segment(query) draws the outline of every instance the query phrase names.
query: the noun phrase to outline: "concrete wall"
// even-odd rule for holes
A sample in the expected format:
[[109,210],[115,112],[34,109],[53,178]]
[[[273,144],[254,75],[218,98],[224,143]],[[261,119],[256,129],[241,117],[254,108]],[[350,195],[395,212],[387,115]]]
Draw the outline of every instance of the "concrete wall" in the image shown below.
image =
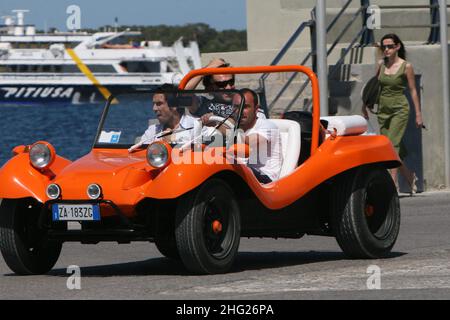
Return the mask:
[[[315,4],[316,0],[247,0],[247,38],[249,51],[280,49],[301,23],[311,19],[311,11]],[[430,9],[382,9],[381,14],[381,25],[393,26],[417,24],[426,25],[431,23]],[[379,40],[383,34],[395,32],[405,41],[417,41],[423,43],[427,41],[430,33],[429,28],[384,28],[375,32],[375,39]],[[352,1],[345,14],[330,32],[327,38],[330,44],[338,37],[340,32],[351,19],[359,8],[361,1]],[[370,4],[379,6],[388,5],[430,5],[428,0],[393,1],[389,0],[373,0]],[[330,23],[346,2],[346,0],[327,0],[327,22]],[[341,42],[350,42],[354,35],[361,29],[362,19],[358,17],[344,37]],[[304,32],[294,45],[295,48],[311,46],[309,32]]]
[[[426,189],[439,189],[445,186],[444,145],[444,127],[442,91],[442,73],[441,54],[439,46],[427,46],[423,47],[412,47],[408,49],[408,59],[413,63],[416,73],[422,76],[422,89],[421,87],[423,117],[428,130],[422,130],[422,147],[423,169],[424,184]],[[410,121],[409,130],[412,130]],[[412,131],[409,135],[415,135]]]

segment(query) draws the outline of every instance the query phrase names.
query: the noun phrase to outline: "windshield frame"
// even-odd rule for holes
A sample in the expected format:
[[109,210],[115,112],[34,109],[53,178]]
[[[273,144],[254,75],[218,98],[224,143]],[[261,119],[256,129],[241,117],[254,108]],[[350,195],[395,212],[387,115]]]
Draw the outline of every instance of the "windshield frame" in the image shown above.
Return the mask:
[[[101,134],[102,130],[110,108],[116,98],[120,97],[121,94],[117,95],[112,94],[108,98],[105,104],[96,133],[94,141],[91,149],[127,149],[134,144],[121,144],[105,143],[99,144],[97,143]],[[239,110],[236,123],[238,124],[234,126],[232,139],[234,144],[236,140],[236,135],[241,119],[245,103],[245,97],[240,89],[226,90],[219,90],[215,91],[209,90],[186,90],[178,89],[172,91],[170,90],[165,92],[176,94],[176,93],[191,94],[210,94],[214,92],[239,94],[241,97],[241,101],[239,106]],[[132,91],[126,94],[147,94],[154,94],[158,89],[154,89],[152,90],[138,90]]]

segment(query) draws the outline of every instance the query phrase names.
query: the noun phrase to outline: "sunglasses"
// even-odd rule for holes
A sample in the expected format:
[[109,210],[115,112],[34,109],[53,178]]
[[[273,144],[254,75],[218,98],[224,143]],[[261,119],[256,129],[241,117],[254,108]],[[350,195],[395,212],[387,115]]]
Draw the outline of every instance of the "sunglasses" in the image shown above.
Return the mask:
[[381,45],[381,48],[383,51],[387,49],[393,49],[397,46],[394,44],[390,44],[386,45]]
[[233,79],[228,79],[230,80],[222,81],[215,81],[214,84],[219,88],[226,88],[228,85],[233,86],[234,86],[235,82],[235,80]]

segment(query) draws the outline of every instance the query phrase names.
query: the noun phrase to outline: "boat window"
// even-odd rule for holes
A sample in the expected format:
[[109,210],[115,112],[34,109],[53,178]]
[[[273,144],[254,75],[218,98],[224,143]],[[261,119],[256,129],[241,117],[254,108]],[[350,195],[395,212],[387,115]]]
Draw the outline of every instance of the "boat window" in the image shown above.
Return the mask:
[[141,61],[124,61],[119,64],[128,72],[131,73],[157,73],[161,72],[160,63],[161,62]]
[[28,72],[28,66],[26,65],[19,65],[19,69],[18,72]]
[[[23,73],[81,73],[77,65],[73,64],[66,64],[68,65],[61,64],[49,65],[8,65],[4,67],[4,72],[9,72],[16,73],[14,72]],[[117,72],[112,65],[88,65],[88,68],[94,73],[117,73]]]
[[112,65],[88,65],[88,68],[94,73],[117,73],[117,72]]
[[66,73],[80,73],[80,72],[79,68],[75,65],[62,65],[61,67],[61,71],[59,72]]

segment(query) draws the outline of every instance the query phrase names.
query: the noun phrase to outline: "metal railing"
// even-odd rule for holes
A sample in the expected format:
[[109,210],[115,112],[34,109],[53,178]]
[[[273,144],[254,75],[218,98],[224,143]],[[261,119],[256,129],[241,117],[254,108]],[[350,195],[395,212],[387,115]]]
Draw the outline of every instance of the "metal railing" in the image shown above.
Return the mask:
[[[394,10],[417,9],[429,9],[430,13],[431,24],[413,24],[391,25],[381,25],[380,28],[385,29],[389,28],[390,29],[421,28],[425,28],[430,29],[430,34],[427,43],[428,44],[440,43],[440,7],[439,0],[429,0],[430,5],[386,5],[376,6],[381,10]],[[375,42],[373,35],[373,30],[366,30],[366,37],[363,36],[362,44],[368,45]],[[371,0],[361,0],[362,5],[369,7]],[[363,21],[363,25],[366,22],[369,15],[367,14]],[[450,5],[447,5],[447,8],[450,8]]]
[[[379,6],[380,10],[393,10],[416,9],[429,9],[430,13],[431,23],[427,24],[413,24],[391,25],[382,25],[381,28],[398,29],[405,29],[409,28],[413,29],[418,28],[430,28],[430,34],[428,38],[427,44],[433,44],[440,43],[440,17],[439,13],[440,9],[439,0],[430,0],[430,5],[387,5]],[[448,4],[446,8],[450,8]]]
[[[316,54],[315,27],[315,8],[311,12],[311,20],[303,23],[289,39],[287,43],[283,47],[272,62],[271,65],[275,65],[279,63],[292,45],[306,28],[308,26],[310,29],[311,50],[300,64],[303,65],[309,61],[312,57],[312,67],[315,73],[317,71],[315,59]],[[261,103],[266,113],[276,104],[299,74],[295,73],[290,76],[286,83],[281,89],[269,105],[268,106],[265,94],[265,82],[268,76],[267,74],[262,75],[260,79],[260,85],[258,92],[260,93]],[[331,54],[341,39],[342,39],[354,22],[368,7],[364,6],[359,9],[352,17],[349,23],[347,23],[327,52],[327,56]],[[327,27],[327,33],[329,33],[344,14],[352,2],[352,0],[348,0]],[[290,110],[309,85],[309,80],[306,80],[300,87],[289,104],[285,108],[286,111]],[[345,49],[343,55],[337,65],[335,65],[334,70],[337,70],[340,65],[338,64],[342,64],[346,56],[353,46],[358,38],[360,38],[366,29],[364,27],[353,40],[350,47]],[[310,100],[304,108],[309,109],[312,103]]]
[[[270,65],[273,66],[278,64],[298,38],[303,32],[307,27],[310,28],[310,32],[312,33],[311,29],[314,27],[314,20],[308,20],[310,21],[303,22],[291,36],[283,47],[273,60]],[[257,91],[260,97],[260,103],[263,108],[266,115],[268,115],[268,110],[266,97],[265,82],[270,74],[266,73],[261,76],[259,80],[259,84],[260,86]],[[292,77],[288,81],[287,86],[285,85],[278,95],[281,96],[293,80],[296,77]],[[304,60],[299,64],[302,65],[306,64],[312,55],[311,51]],[[297,76],[298,72],[293,75]],[[315,68],[312,69],[316,72]]]
[[[349,45],[342,51],[341,56],[337,63],[333,66],[328,75],[328,79],[329,78],[333,77],[335,73],[339,70],[344,63],[345,59],[357,42],[361,39],[363,35],[368,29],[364,24],[363,26],[352,39]],[[344,27],[335,40],[331,45],[327,52],[327,57],[331,54],[338,44],[347,33],[350,28],[359,17],[367,11],[369,5],[368,3],[361,6],[350,19],[350,20]],[[285,110],[290,111],[298,99],[303,93],[307,86],[302,85],[300,89],[294,96],[290,103],[286,106]],[[345,10],[352,1],[348,1],[344,7],[339,13],[336,17],[334,21],[337,21],[345,12]],[[310,110],[312,103],[310,99],[303,108],[306,110]],[[327,33],[331,31],[331,30],[334,25],[330,25],[327,29]]]
[[[370,16],[368,9],[371,5],[370,0],[360,0],[361,5],[342,29],[327,51],[327,55],[329,56],[348,32],[358,17],[362,17],[362,25],[351,40],[348,46],[342,49],[341,57],[338,61],[331,69],[328,76],[332,78],[344,63],[348,54],[357,46],[364,47],[375,43],[374,36],[374,31],[368,28],[366,22]],[[440,9],[439,0],[430,0],[430,5],[389,5],[377,6],[381,10],[427,9],[430,9],[430,13],[431,23],[430,24],[388,25],[382,25],[381,28],[430,28],[430,33],[427,44],[434,44],[440,42],[440,24],[439,11]],[[315,7],[311,12],[311,20],[302,23],[292,35],[271,63],[271,65],[277,65],[283,58],[295,42],[308,27],[310,31],[310,40],[311,50],[299,64],[304,65],[312,58],[312,70],[317,73],[316,55],[315,18]],[[266,113],[277,103],[299,74],[294,72],[288,79],[281,89],[275,96],[268,106],[266,95],[266,81],[269,75],[265,74],[260,77],[258,92],[261,99],[261,105]],[[309,85],[308,78],[300,87],[291,100],[283,110],[289,111],[294,105]],[[331,31],[344,14],[352,2],[352,0],[348,0],[327,27],[327,34]],[[310,99],[303,108],[308,111],[311,105]]]

